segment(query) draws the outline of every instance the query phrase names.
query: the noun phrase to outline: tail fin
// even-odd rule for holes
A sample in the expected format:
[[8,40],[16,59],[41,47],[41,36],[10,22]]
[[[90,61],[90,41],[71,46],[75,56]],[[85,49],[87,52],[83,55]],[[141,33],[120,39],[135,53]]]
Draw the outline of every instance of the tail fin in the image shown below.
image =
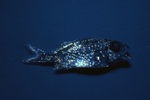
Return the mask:
[[32,46],[29,44],[27,45],[26,46],[26,47],[29,52],[30,53],[35,55],[35,56],[30,58],[26,60],[21,61],[26,64],[31,64],[32,62],[32,64],[36,63],[34,64],[39,63],[43,63],[50,62],[53,57],[52,55],[48,54],[47,54],[42,50]]

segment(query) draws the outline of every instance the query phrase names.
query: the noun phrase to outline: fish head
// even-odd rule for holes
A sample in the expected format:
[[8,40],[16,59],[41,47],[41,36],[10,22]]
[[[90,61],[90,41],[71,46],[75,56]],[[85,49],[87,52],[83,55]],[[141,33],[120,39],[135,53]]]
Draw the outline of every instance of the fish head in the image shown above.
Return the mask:
[[107,43],[105,50],[106,50],[105,55],[107,58],[107,63],[110,65],[112,65],[118,62],[125,61],[129,61],[131,58],[129,52],[129,46],[119,41],[109,40]]
[[101,48],[103,49],[98,49],[100,50],[94,52],[94,58],[95,66],[100,65],[102,67],[108,67],[115,64],[119,62],[122,62],[127,61],[127,63],[130,59],[129,48],[130,47],[125,44],[121,42],[107,39],[107,40],[104,41],[102,46]]

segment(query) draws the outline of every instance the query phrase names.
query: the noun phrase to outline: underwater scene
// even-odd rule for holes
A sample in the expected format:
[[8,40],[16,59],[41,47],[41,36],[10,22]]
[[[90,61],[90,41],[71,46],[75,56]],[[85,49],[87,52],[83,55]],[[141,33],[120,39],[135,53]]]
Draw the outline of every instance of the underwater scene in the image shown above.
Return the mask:
[[150,5],[150,0],[73,0],[0,0],[0,46],[1,44],[0,53],[0,100],[149,100],[150,98],[150,57]]

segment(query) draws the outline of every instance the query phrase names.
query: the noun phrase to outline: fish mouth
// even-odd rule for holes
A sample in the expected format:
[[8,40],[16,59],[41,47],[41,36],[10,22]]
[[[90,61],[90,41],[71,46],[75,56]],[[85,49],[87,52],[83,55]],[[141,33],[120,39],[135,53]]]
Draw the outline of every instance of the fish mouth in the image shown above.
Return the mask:
[[130,53],[128,51],[126,52],[122,55],[121,59],[125,61],[129,61],[131,58]]
[[129,51],[130,50],[129,46],[125,45],[124,44],[124,49],[121,56],[121,59],[125,61],[129,61],[131,58]]

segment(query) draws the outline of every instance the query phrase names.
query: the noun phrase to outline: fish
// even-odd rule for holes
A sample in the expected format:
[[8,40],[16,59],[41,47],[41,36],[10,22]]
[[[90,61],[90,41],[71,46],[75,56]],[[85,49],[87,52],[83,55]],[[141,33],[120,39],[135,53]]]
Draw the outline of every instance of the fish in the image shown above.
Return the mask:
[[51,63],[53,68],[56,70],[58,70],[65,69],[65,70],[77,68],[106,68],[115,64],[122,61],[129,61],[131,57],[130,58],[129,50],[129,46],[119,41],[115,40],[99,38],[83,38],[85,39],[80,39],[72,41],[66,42],[61,43],[59,47],[54,50],[50,51],[50,53],[47,53],[44,51],[29,44],[27,46],[28,51],[33,54],[36,55],[23,61],[24,64],[38,64]]

